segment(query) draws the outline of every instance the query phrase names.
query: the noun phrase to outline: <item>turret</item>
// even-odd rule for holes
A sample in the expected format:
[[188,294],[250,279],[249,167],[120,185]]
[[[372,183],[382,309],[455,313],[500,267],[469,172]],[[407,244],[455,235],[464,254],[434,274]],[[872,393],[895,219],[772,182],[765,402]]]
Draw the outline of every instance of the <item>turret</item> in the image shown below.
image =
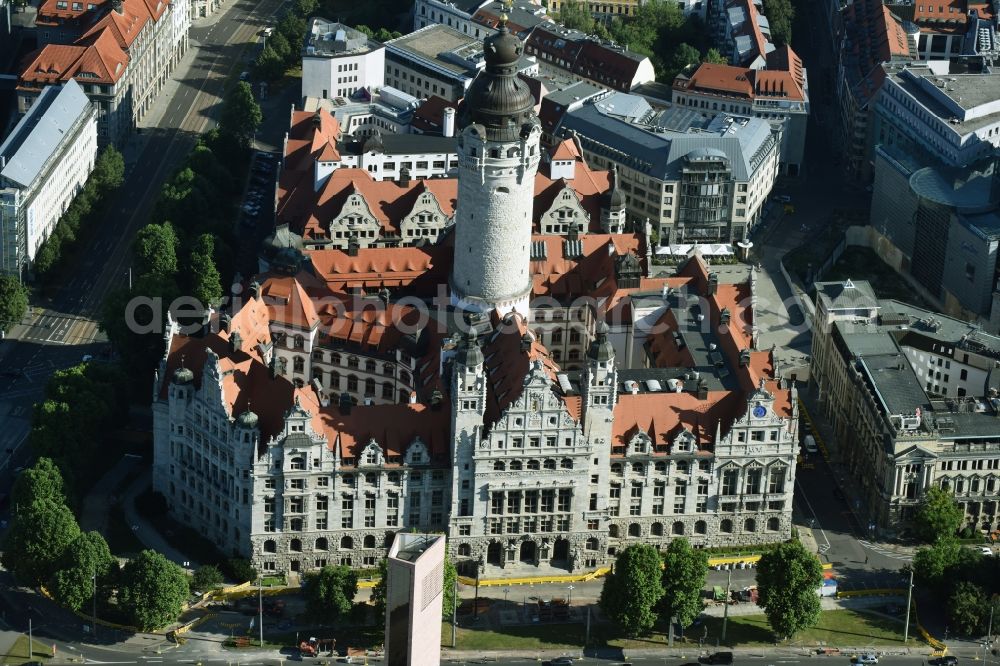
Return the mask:
[[584,389],[586,417],[589,423],[592,412],[605,409],[608,417],[613,409],[616,399],[617,374],[615,364],[615,350],[609,340],[609,330],[606,323],[599,320],[595,328],[595,337],[590,346],[587,353]]
[[617,167],[613,164],[610,175],[610,187],[602,201],[601,212],[601,224],[603,232],[617,234],[624,233],[626,214],[626,200],[619,183]]

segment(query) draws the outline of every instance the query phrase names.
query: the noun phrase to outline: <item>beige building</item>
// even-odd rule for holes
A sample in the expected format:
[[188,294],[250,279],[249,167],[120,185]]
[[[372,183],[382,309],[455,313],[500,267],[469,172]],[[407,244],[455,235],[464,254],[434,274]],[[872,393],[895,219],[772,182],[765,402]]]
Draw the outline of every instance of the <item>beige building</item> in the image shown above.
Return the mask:
[[1000,338],[987,334],[968,323],[897,301],[876,299],[868,282],[817,282],[816,316],[814,320],[811,377],[824,415],[833,426],[838,447],[861,489],[857,512],[884,533],[897,533],[908,521],[926,491],[935,485],[951,490],[963,508],[969,525],[985,530],[995,529],[1000,495],[1000,402],[997,387],[1000,382]]

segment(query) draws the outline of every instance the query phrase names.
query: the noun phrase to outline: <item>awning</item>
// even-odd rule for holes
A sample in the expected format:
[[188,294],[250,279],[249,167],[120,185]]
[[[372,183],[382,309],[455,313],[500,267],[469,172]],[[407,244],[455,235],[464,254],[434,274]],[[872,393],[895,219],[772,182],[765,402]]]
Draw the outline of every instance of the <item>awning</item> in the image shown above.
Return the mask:
[[677,245],[662,246],[657,249],[656,254],[662,256],[689,256],[694,250],[705,256],[718,256],[733,255],[733,250],[732,245],[728,244],[675,244]]

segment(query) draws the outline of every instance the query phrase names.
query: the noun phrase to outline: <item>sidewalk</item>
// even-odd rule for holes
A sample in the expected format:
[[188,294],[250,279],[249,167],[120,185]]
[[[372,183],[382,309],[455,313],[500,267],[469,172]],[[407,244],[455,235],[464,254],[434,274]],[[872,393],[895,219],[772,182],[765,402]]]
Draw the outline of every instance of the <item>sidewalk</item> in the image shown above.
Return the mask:
[[120,498],[126,520],[131,525],[139,527],[135,531],[135,535],[147,548],[157,551],[173,562],[188,569],[194,569],[198,567],[198,563],[193,561],[187,556],[175,548],[156,530],[152,524],[138,513],[135,508],[135,497],[151,486],[151,469],[147,468],[129,485]]

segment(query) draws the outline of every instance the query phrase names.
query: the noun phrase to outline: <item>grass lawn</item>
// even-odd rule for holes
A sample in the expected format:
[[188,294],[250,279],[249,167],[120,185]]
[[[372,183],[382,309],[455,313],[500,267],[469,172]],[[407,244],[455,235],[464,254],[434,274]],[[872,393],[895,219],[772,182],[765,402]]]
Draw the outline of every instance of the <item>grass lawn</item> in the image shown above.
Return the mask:
[[[556,625],[526,625],[506,627],[494,629],[474,629],[459,627],[457,631],[457,650],[491,650],[580,649],[584,641],[584,626],[580,624],[558,624]],[[442,623],[442,646],[451,647],[451,623]]]
[[284,586],[286,583],[284,575],[277,575],[275,576],[266,576],[262,578],[261,583],[262,587],[271,587]]
[[3,655],[3,664],[18,665],[24,664],[30,661],[38,661],[51,658],[52,645],[35,640],[33,642],[32,656],[28,657],[28,647],[29,641],[27,636],[21,635],[13,644],[7,654]]
[[[851,610],[823,611],[816,626],[798,633],[785,645],[849,647],[902,645],[903,621]],[[729,617],[725,645],[742,647],[773,646],[774,640],[765,615],[756,615]],[[650,636],[627,640],[618,638],[607,641],[609,645],[620,647],[650,647],[667,643],[666,632],[654,632]],[[710,617],[706,622],[708,630],[706,644],[713,645],[721,634],[722,618]],[[703,635],[704,629],[697,628],[686,631],[688,641],[697,647],[697,640]],[[917,646],[921,643],[911,636],[910,645]]]

